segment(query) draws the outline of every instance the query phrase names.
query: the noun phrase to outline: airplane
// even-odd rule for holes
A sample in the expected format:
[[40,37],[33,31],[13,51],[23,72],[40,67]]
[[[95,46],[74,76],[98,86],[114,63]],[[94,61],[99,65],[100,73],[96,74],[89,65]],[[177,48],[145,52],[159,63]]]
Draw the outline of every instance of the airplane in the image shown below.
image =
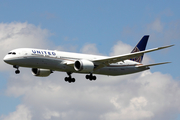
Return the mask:
[[77,53],[68,52],[52,50],[39,49],[31,48],[20,48],[12,50],[5,56],[3,60],[7,63],[11,65],[16,69],[15,73],[18,74],[20,73],[19,67],[25,67],[32,68],[32,73],[34,76],[45,77],[49,76],[49,75],[55,71],[67,72],[68,77],[65,77],[64,81],[71,83],[71,82],[75,82],[75,78],[74,78],[70,75],[73,73],[80,73],[87,74],[84,78],[91,80],[96,80],[96,76],[92,74],[97,74],[111,76],[123,75],[135,73],[150,69],[150,66],[152,66],[170,63],[170,62],[157,63],[153,64],[143,65],[142,62],[144,53],[155,51],[174,46],[175,45],[172,45],[145,50],[149,37],[149,35],[144,35],[142,38],[130,53],[114,56],[108,57],[110,56],[104,56],[87,54]]

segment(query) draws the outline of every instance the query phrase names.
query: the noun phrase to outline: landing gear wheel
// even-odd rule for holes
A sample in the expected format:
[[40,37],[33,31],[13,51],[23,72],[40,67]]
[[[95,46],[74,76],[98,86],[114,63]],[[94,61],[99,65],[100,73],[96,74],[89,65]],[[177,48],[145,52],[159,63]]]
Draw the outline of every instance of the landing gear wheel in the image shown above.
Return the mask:
[[71,83],[71,82],[75,82],[75,78],[68,78],[68,82]]
[[92,76],[92,79],[95,80],[96,80],[96,76]]
[[75,82],[75,78],[72,78],[71,75],[73,73],[67,73],[69,77],[65,77],[64,81],[65,80],[67,82],[72,83],[70,82]]
[[86,79],[89,79],[91,77],[88,75],[86,75]]
[[72,82],[70,78],[68,82],[71,83]]
[[84,76],[87,77],[85,78],[91,80],[89,81],[96,80],[96,76],[93,76],[92,73],[89,75]]
[[75,78],[72,78],[71,81],[74,82],[75,82]]
[[18,74],[20,73],[20,70],[16,70],[15,73]]
[[64,81],[65,79],[66,83],[68,81],[68,77],[65,77]]

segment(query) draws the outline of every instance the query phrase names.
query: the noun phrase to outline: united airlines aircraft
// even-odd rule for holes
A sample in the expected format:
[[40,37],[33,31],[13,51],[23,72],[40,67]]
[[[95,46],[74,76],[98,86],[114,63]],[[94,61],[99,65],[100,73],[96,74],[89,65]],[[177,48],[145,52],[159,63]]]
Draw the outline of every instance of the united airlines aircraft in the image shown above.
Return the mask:
[[4,58],[4,62],[5,62],[11,65],[16,69],[15,73],[18,74],[20,73],[19,67],[25,67],[32,68],[32,74],[35,76],[45,77],[48,76],[55,71],[59,71],[66,72],[68,76],[69,77],[65,77],[65,81],[71,83],[71,82],[75,82],[75,78],[74,78],[70,75],[73,73],[81,73],[86,74],[85,78],[91,80],[96,80],[96,76],[93,75],[96,74],[112,76],[123,75],[130,74],[143,71],[149,69],[151,65],[152,66],[169,63],[169,62],[158,63],[154,64],[143,65],[141,62],[142,62],[144,53],[146,53],[166,48],[173,46],[174,45],[172,45],[145,50],[149,35],[146,35],[142,37],[142,38],[132,51],[131,53],[109,57],[107,56],[103,56],[86,54],[67,52],[58,51],[54,50],[49,50],[30,48],[20,48],[13,50],[10,51]]

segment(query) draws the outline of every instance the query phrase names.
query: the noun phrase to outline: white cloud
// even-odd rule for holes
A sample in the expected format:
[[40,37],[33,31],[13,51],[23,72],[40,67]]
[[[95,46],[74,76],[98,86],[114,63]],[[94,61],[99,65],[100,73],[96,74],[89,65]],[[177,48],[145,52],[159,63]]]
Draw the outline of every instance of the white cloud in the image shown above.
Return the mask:
[[[180,111],[180,105],[179,101],[180,97],[180,83],[176,81],[169,75],[158,72],[152,73],[148,71],[143,72],[131,75],[113,77],[103,76],[97,76],[98,79],[96,81],[92,81],[86,80],[84,74],[72,74],[72,76],[76,78],[76,82],[70,84],[64,81],[64,77],[67,76],[66,73],[56,72],[45,78],[35,77],[31,74],[29,69],[21,69],[21,74],[17,75],[11,74],[7,81],[8,81],[6,93],[9,96],[22,97],[22,104],[18,105],[16,111],[13,112],[6,116],[2,116],[0,117],[6,120],[12,119],[16,118],[17,119],[31,120],[29,119],[38,120],[48,119],[57,120],[61,119],[64,120],[70,120],[74,119],[83,120],[101,119],[106,120],[113,119],[117,120],[122,119],[128,119],[135,120],[139,119],[158,120],[166,120],[173,119]],[[131,51],[132,47],[122,42],[118,42],[113,48],[110,54],[114,55],[126,53]],[[99,53],[97,48],[95,44],[87,44],[82,48],[82,52],[88,53],[95,54]],[[43,30],[39,28],[42,33],[40,37],[34,37],[35,40],[42,37],[46,33],[42,32]],[[40,39],[40,42],[36,42],[47,44],[48,40]],[[30,27],[25,27],[31,30],[35,30]],[[13,47],[10,43],[9,50]],[[33,46],[34,44],[30,42],[29,44]],[[38,29],[36,26],[33,27]]]
[[18,47],[47,47],[47,39],[50,35],[50,34],[47,29],[42,29],[26,22],[24,23],[19,23],[14,22],[10,23],[1,23],[0,26],[0,40],[1,44],[0,44],[1,49],[5,50],[9,50],[14,49]]
[[24,105],[19,105],[18,104],[17,109],[16,111],[11,113],[7,116],[2,116],[1,118],[4,120],[31,120],[32,116],[30,110]]
[[[73,74],[77,81],[72,84],[67,83],[64,81],[65,73],[55,73],[47,78],[39,78],[32,76],[29,72],[23,71],[23,73],[14,79],[12,78],[8,80],[9,82],[7,90],[9,95],[14,95],[18,98],[17,94],[23,97],[23,104],[27,106],[31,106],[32,119],[54,119],[52,120],[61,119],[68,120],[73,118],[81,120],[82,119],[103,119],[107,120],[112,119],[129,119],[133,120],[146,119],[152,120],[150,119],[170,119],[175,116],[180,110],[180,105],[179,101],[180,97],[180,82],[174,81],[170,75],[162,74],[158,72],[154,73],[147,71],[140,73],[132,75],[122,76],[116,77],[98,76],[98,81],[90,81],[85,79],[84,75]],[[13,90],[10,88],[14,88]],[[24,91],[23,93],[20,91]]]
[[[159,73],[152,73],[148,71],[138,74],[127,76],[114,77],[98,76],[98,81],[92,82],[85,80],[84,75],[72,74],[77,79],[76,83],[72,84],[66,83],[63,79],[65,75],[64,73],[58,73],[53,74],[48,78],[35,78],[29,75],[31,73],[24,73],[23,72],[24,76],[28,76],[28,79],[23,77],[23,75],[21,75],[15,79],[10,79],[8,87],[9,91],[8,90],[9,95],[17,95],[18,90],[19,91],[19,95],[23,96],[23,103],[27,106],[31,106],[32,114],[33,118],[44,119],[72,119],[72,117],[80,120],[90,116],[89,120],[90,119],[98,119],[100,118],[109,120],[110,118],[117,119],[156,119],[160,114],[162,119],[166,119],[167,115],[168,116],[174,115],[170,112],[173,110],[180,110],[180,105],[179,101],[180,97],[180,86],[179,82],[173,80],[170,75],[166,75]],[[25,92],[21,93],[19,89]],[[13,87],[13,90],[9,90]]]
[[49,120],[53,118],[51,117],[59,117],[61,115],[59,113],[55,111],[51,111],[48,109],[46,109],[46,111],[43,115],[44,119]]
[[100,54],[96,46],[96,44],[87,44],[84,46],[83,47],[80,51],[83,53],[90,54]]
[[159,33],[163,31],[163,24],[158,17],[157,19],[154,19],[156,20],[152,23],[148,25],[148,27],[149,29]]
[[111,112],[105,115],[106,116],[102,116],[101,115],[102,119],[109,120],[111,119],[116,120],[122,119],[131,120],[136,120],[149,118],[153,117],[153,113],[151,111],[145,110],[144,111],[144,107],[148,106],[147,105],[147,100],[143,97],[136,97],[131,99],[129,105],[125,108],[121,108],[120,105],[116,105],[118,104],[117,101],[114,101],[112,102],[113,104],[116,108],[116,112]]
[[[3,58],[10,50],[18,48],[30,47],[33,48],[50,48],[48,47],[52,44],[48,41],[48,37],[51,35],[49,31],[45,29],[41,29],[38,25],[38,27],[32,24],[28,24],[27,22],[23,23],[15,22],[11,22],[13,23],[0,23],[0,48],[1,52],[0,59],[3,60]],[[5,65],[4,61],[0,61],[0,66],[1,66],[0,70],[4,70],[8,68]]]
[[[138,77],[131,81],[130,81],[129,85],[125,86],[124,85],[123,91],[116,95],[115,98],[111,98],[111,102],[115,109],[113,112],[109,112],[101,116],[102,119],[108,119],[106,120],[113,119],[129,119],[133,120],[146,119],[159,119],[157,118],[164,119],[168,119],[166,120],[173,118],[173,116],[171,116],[172,112],[170,111],[174,111],[174,115],[178,113],[179,113],[180,103],[176,100],[180,98],[180,89],[176,89],[180,86],[179,82],[175,82],[169,75],[165,75],[160,73],[150,73],[147,71],[149,73]],[[131,97],[127,99],[128,95],[132,96]],[[133,86],[135,88],[130,88]]]
[[[110,54],[112,56],[117,55],[130,53],[132,51],[133,47],[127,44],[122,42],[123,41],[119,41],[116,43],[117,44],[113,46],[112,51]],[[138,41],[137,40],[137,42],[138,42]]]

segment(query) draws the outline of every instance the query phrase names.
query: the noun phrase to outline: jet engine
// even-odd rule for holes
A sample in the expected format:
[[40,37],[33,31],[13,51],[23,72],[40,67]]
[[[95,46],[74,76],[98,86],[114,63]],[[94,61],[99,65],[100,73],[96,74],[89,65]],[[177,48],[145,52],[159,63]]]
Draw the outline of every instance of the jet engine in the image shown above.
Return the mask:
[[42,69],[36,68],[32,68],[32,73],[34,76],[45,77],[49,76],[52,72],[51,70],[47,69]]
[[76,71],[87,72],[92,72],[94,68],[94,63],[90,61],[86,60],[77,60],[76,62],[75,60],[74,68]]

